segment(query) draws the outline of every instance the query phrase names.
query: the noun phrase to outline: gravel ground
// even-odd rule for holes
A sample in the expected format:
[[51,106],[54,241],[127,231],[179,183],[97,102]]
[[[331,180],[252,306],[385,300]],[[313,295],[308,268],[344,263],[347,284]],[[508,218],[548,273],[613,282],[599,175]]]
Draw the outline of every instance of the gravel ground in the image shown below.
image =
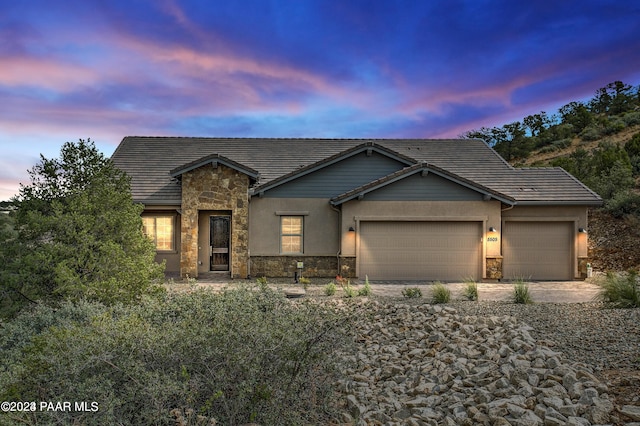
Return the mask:
[[[556,351],[563,352],[566,359],[591,365],[597,375],[608,387],[617,411],[626,405],[640,406],[640,309],[620,309],[610,308],[598,303],[547,303],[524,305],[500,302],[457,302],[450,304],[462,315],[484,316],[489,315],[508,315],[516,318],[532,327],[530,334],[540,342]],[[629,424],[634,420],[618,413],[614,417],[614,425]]]
[[[537,303],[529,305],[521,305],[499,300],[479,301],[480,302],[456,301],[445,305],[455,308],[460,315],[485,317],[494,316],[510,316],[532,327],[530,335],[543,345],[563,353],[566,360],[586,364],[592,367],[597,376],[606,384],[617,408],[627,405],[640,406],[640,309],[617,309],[608,307],[600,303]],[[424,298],[414,300],[397,297],[394,290],[394,297],[390,296],[389,292],[381,291],[385,286],[374,286],[374,295],[372,299],[387,302],[412,303],[424,303]],[[320,280],[311,284],[306,293],[307,297],[327,298],[323,294],[323,282]],[[619,413],[613,424],[622,425],[633,420]],[[583,293],[587,287],[577,289],[577,294]],[[339,294],[333,298],[342,298]],[[392,289],[397,286],[388,286]]]
[[504,315],[512,316],[532,327],[531,335],[540,341],[544,341],[555,350],[564,352],[566,358],[591,365],[596,370],[625,369],[640,370],[640,309],[612,309],[596,303],[578,303],[517,305],[512,303],[492,302],[456,302],[451,304],[460,314],[477,316]]

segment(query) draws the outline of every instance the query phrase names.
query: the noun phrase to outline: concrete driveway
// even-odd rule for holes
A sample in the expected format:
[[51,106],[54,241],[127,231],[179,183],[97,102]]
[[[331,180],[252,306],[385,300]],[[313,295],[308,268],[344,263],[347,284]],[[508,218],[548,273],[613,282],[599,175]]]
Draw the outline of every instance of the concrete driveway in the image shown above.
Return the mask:
[[[559,303],[577,303],[592,302],[600,287],[592,283],[583,281],[562,281],[560,282],[528,282],[529,290],[534,302]],[[402,297],[402,290],[407,287],[416,287],[420,288],[424,297],[429,297],[432,284],[399,281],[392,283],[372,283],[373,293],[380,296]],[[513,283],[477,283],[479,300],[484,301],[507,301],[511,299],[514,287]],[[445,286],[451,290],[452,299],[464,299],[463,293],[467,285],[463,283],[446,283]]]
[[[528,282],[529,290],[534,302],[539,303],[579,303],[592,302],[597,294],[600,287],[589,281],[558,281],[554,282]],[[374,296],[402,298],[402,290],[408,287],[416,287],[420,288],[423,298],[430,298],[432,283],[421,281],[370,281]],[[332,279],[312,279],[305,293],[301,284],[294,284],[291,279],[270,279],[268,284],[274,288],[280,288],[292,294],[324,295],[324,286]],[[484,301],[511,301],[513,290],[513,283],[481,283],[477,283],[479,300]],[[227,278],[216,279],[206,278],[200,279],[194,284],[198,287],[218,289],[228,286],[232,287],[241,283],[247,283],[247,280],[231,280]],[[451,290],[452,299],[464,299],[463,292],[466,287],[466,283],[445,283],[444,285]],[[167,285],[177,291],[189,289],[191,286],[180,281]],[[355,281],[354,287],[358,288],[363,285],[363,281]],[[340,296],[341,290],[339,285],[336,296]]]

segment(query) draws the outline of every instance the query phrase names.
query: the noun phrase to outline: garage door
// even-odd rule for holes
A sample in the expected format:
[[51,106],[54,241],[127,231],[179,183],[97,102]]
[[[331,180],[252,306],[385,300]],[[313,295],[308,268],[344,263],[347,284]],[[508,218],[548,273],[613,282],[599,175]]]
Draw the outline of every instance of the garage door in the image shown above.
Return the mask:
[[480,262],[482,245],[481,240],[481,222],[368,222],[360,222],[359,272],[361,277],[367,276],[373,280],[438,280],[459,281],[468,277],[478,279],[481,274]]
[[573,264],[572,260],[573,246],[573,222],[515,222],[506,222],[503,231],[503,275],[508,279],[521,278],[539,280],[568,280],[573,278]]

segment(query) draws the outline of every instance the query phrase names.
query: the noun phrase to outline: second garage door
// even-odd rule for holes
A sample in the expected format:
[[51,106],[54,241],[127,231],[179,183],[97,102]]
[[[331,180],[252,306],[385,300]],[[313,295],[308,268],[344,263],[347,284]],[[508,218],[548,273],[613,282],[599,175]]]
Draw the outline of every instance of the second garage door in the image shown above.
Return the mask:
[[362,278],[366,275],[373,280],[436,280],[459,281],[465,278],[479,279],[481,275],[481,255],[482,251],[481,234],[481,222],[400,222],[368,221],[360,223],[359,274]]
[[569,280],[573,278],[572,254],[573,250],[573,222],[528,222],[506,221],[503,231],[503,269],[504,277],[508,279],[514,279],[518,278],[540,280]]

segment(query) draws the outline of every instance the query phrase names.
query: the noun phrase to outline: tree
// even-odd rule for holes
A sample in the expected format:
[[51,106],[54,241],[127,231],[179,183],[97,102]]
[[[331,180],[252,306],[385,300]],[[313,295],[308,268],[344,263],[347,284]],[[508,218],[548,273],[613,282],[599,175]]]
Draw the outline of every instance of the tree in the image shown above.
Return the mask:
[[559,110],[563,123],[567,123],[573,125],[577,134],[592,123],[594,118],[592,114],[584,103],[574,101],[561,107]]
[[504,158],[505,160],[510,161],[515,158],[523,158],[527,156],[530,150],[530,147],[525,134],[526,130],[521,123],[516,121],[505,125],[499,128],[498,127],[488,128],[483,127],[479,130],[473,130],[464,134],[463,137],[468,138],[473,138],[482,139]]
[[551,123],[551,119],[547,115],[546,111],[542,111],[538,114],[531,115],[524,117],[523,122],[524,126],[528,129],[532,137],[539,137],[549,127]]
[[19,195],[13,200],[17,208],[15,215],[16,236],[6,232],[0,250],[0,285],[5,297],[9,297],[16,306],[43,299],[85,298],[106,303],[129,302],[139,299],[141,295],[156,288],[155,283],[162,279],[164,266],[154,262],[155,246],[143,233],[141,217],[142,206],[134,204],[131,196],[129,178],[98,151],[91,140],[74,143],[67,142],[62,147],[59,159],[48,159],[42,156],[40,162],[29,171],[31,185],[21,185]]

